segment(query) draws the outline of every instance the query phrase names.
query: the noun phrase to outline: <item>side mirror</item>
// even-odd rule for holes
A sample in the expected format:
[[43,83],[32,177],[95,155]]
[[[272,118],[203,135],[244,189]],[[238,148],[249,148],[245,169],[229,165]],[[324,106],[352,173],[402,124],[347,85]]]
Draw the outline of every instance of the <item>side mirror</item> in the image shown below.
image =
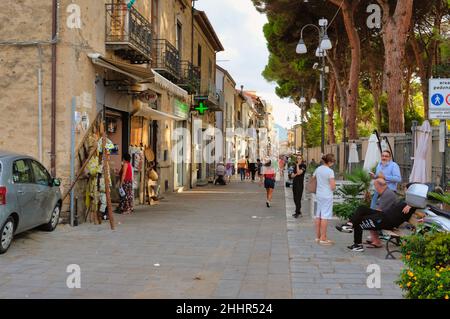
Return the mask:
[[55,187],[59,187],[61,184],[61,179],[58,178],[54,178],[52,182],[52,185]]

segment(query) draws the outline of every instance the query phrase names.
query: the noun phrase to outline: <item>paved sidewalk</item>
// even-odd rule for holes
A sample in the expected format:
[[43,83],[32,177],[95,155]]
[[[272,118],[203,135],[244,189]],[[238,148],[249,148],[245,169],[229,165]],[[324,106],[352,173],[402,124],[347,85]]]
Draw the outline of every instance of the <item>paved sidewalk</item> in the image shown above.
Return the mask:
[[[265,206],[265,190],[256,183],[236,181],[226,186],[207,186],[179,194],[170,194],[157,206],[137,208],[135,214],[130,216],[116,215],[117,231],[110,231],[108,222],[99,226],[84,224],[75,228],[60,224],[55,232],[30,231],[18,236],[7,254],[0,256],[0,298],[289,298],[401,298],[401,292],[393,283],[402,266],[400,261],[384,260],[384,250],[367,250],[363,253],[352,253],[345,247],[351,242],[351,235],[338,233],[330,226],[330,238],[337,240],[334,247],[322,247],[315,244],[312,220],[309,216],[297,220],[290,216],[293,211],[292,189],[279,182],[275,191],[272,209]],[[379,264],[382,272],[382,289],[368,289],[366,285],[366,269],[369,264]],[[81,267],[81,289],[68,289],[66,283],[69,274],[65,270],[72,263]]]
[[[233,183],[224,187],[211,185],[180,194],[170,194],[157,206],[138,208],[133,216],[114,215],[119,223],[116,231],[110,231],[108,222],[98,226],[87,224],[74,228],[61,225],[52,234],[33,230],[17,237],[7,254],[0,256],[0,298],[292,298],[292,292],[286,231],[285,205],[283,188],[279,187],[275,195],[272,209],[265,207],[265,189],[248,181]],[[70,263],[81,266],[81,289],[67,289],[66,282],[68,275],[66,268]]]
[[[308,209],[307,201],[302,202],[303,217],[296,219],[292,217],[295,207],[293,199],[292,188],[285,188],[288,238],[290,255],[290,265],[293,293],[293,298],[323,299],[327,298],[336,299],[356,298],[361,299],[395,299],[402,298],[402,293],[399,287],[394,284],[403,265],[400,260],[385,260],[385,248],[375,249],[366,248],[364,252],[353,252],[345,248],[353,242],[353,235],[338,232],[334,227],[342,221],[332,220],[329,225],[328,236],[331,240],[335,241],[335,245],[327,247],[321,246],[315,243],[315,235],[314,222]],[[367,272],[367,267],[372,264],[379,265],[381,272],[381,289],[368,289],[366,282],[368,277],[373,271]]]

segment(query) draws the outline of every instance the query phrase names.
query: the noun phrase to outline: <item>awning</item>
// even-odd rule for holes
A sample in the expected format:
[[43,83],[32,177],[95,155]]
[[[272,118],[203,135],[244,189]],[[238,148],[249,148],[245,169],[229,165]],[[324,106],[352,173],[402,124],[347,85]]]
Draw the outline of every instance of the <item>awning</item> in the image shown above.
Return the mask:
[[190,100],[188,92],[156,72],[152,69],[145,68],[128,63],[118,61],[107,58],[102,56],[98,54],[89,54],[88,56],[90,57],[93,63],[102,67],[113,70],[122,74],[126,75],[135,80],[139,83],[154,83],[163,89],[168,91],[179,98],[183,99],[184,101],[189,102]]
[[150,107],[144,103],[140,102],[141,101],[136,101],[135,104],[135,109],[132,115],[135,116],[140,116],[153,120],[169,120],[184,121],[185,119],[181,117],[176,116],[172,114],[157,110]]
[[91,55],[92,62],[95,64],[105,68],[110,69],[128,76],[140,83],[153,83],[155,78],[154,72],[150,69],[148,69],[127,63],[121,62],[103,57],[104,56],[99,56]]
[[154,75],[154,83],[161,87],[161,88],[165,89],[173,94],[187,102],[190,101],[188,92],[170,81],[158,73],[152,70]]

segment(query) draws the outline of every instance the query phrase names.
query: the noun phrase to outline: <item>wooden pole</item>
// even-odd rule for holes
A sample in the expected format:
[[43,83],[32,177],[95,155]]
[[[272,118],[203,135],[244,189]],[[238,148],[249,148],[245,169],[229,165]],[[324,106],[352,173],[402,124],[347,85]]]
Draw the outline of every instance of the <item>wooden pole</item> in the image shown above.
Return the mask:
[[64,202],[64,201],[70,193],[71,191],[78,181],[83,174],[85,169],[89,162],[91,158],[95,155],[97,151],[97,147],[95,147],[91,152],[86,160],[82,166],[79,170],[77,175],[75,179],[72,183],[69,188],[64,194],[62,197],[62,202]]
[[107,151],[106,150],[106,133],[103,126],[103,122],[101,125],[102,139],[103,162],[103,172],[105,184],[105,189],[107,204],[108,215],[110,223],[111,229],[114,230],[115,228],[114,217],[112,211],[111,197],[110,190],[110,177],[108,168],[109,166],[109,155]]

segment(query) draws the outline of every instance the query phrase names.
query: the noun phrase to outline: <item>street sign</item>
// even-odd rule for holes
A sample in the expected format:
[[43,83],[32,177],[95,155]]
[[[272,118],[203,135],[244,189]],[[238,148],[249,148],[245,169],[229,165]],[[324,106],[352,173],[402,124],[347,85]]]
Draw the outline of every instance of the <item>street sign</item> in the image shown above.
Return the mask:
[[201,101],[208,100],[208,96],[200,96],[196,95],[198,96],[194,96],[194,100],[197,101]]
[[450,79],[429,79],[429,119],[438,119],[445,120],[450,119]]

